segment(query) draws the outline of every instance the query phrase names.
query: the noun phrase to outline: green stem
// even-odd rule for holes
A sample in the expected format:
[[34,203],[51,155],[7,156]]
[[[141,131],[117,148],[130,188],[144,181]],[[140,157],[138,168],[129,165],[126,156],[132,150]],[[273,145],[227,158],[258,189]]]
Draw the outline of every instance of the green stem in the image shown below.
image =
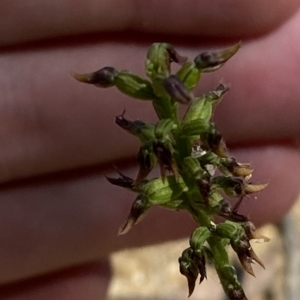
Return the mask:
[[178,125],[179,123],[177,112],[178,104],[173,102],[172,100],[166,97],[161,97],[152,101],[154,109],[159,119],[170,119],[175,122],[174,123]]
[[[228,298],[233,300],[236,299],[241,299],[246,300],[245,294],[239,281],[238,280],[235,270],[230,264],[228,254],[221,239],[213,236],[207,240],[211,251],[213,255],[215,268],[219,277],[222,286]],[[232,293],[234,291],[242,296],[240,298],[236,298]]]
[[[214,264],[222,286],[228,298],[233,300],[237,299],[232,293],[233,289],[236,293],[237,292],[245,298],[237,298],[240,299],[246,300],[245,294],[239,281],[238,280],[235,270],[230,264],[228,255],[223,239],[216,236],[212,235],[207,241],[210,247],[211,252],[213,256]],[[200,226],[210,228],[211,224],[212,218],[209,213],[203,209],[196,209],[198,210],[193,209],[194,217],[199,225]],[[197,217],[195,214],[196,211]]]

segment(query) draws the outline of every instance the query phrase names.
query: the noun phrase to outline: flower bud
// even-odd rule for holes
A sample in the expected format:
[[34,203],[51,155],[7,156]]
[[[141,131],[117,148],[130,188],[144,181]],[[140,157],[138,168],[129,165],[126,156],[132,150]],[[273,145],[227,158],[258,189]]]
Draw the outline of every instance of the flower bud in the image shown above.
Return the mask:
[[188,286],[188,296],[189,298],[192,294],[195,288],[195,283],[197,279],[199,272],[197,265],[192,260],[186,261],[185,261],[180,257],[179,259],[180,273],[187,278]]
[[152,79],[160,79],[168,77],[170,73],[170,62],[174,62],[182,64],[188,59],[179,55],[175,50],[172,45],[165,43],[153,43],[149,49],[147,54],[146,67],[146,72],[148,76]]
[[156,97],[153,92],[151,84],[148,80],[143,79],[136,75],[130,73],[126,71],[122,71],[118,73],[117,73],[115,77],[115,85],[120,91],[129,96],[135,98],[145,100],[152,100],[156,98]]
[[201,250],[201,249],[203,245],[207,240],[210,237],[211,233],[208,228],[204,227],[198,227],[192,234],[189,242],[192,249],[196,251],[197,250]]
[[192,97],[189,91],[178,77],[174,75],[172,75],[167,78],[163,80],[163,85],[165,90],[174,102],[175,101],[183,104],[187,104],[192,101]]
[[206,98],[206,94],[205,94],[195,98],[194,99],[190,104],[186,112],[182,121],[183,123],[199,119],[209,121],[211,117],[212,113],[212,106],[207,103]]
[[117,70],[111,67],[105,67],[93,73],[80,74],[78,73],[71,74],[77,80],[84,83],[92,84],[99,87],[105,88],[109,87],[114,86],[115,82],[115,77],[118,73]]
[[218,104],[222,99],[223,95],[228,91],[228,87],[224,85],[220,84],[216,89],[216,90],[202,95],[199,97],[193,99],[187,110],[183,119],[183,123],[189,121],[197,119],[202,119],[208,121],[211,119],[214,106]]
[[189,248],[187,248],[183,251],[181,256],[183,260],[186,260],[184,261],[191,259],[193,255],[194,252],[192,248],[191,250],[190,246]]
[[197,119],[193,120],[187,121],[182,124],[181,132],[182,136],[186,136],[188,137],[195,136],[199,136],[204,133],[211,130],[211,123],[205,120],[201,119]]
[[198,68],[203,72],[209,72],[214,71],[218,69],[237,52],[241,45],[242,44],[238,43],[233,46],[227,49],[220,51],[216,51],[204,52],[197,56],[194,60],[195,63],[197,68]]
[[216,230],[215,231],[217,235],[223,238],[230,239],[228,240],[236,239],[241,229],[240,230],[240,225],[236,223],[228,221],[223,222],[225,223],[221,223],[216,226]]
[[[193,250],[190,248],[188,248],[183,251],[181,257],[178,259],[179,263],[180,273],[187,278],[188,284],[188,289],[189,291],[188,296],[189,298],[192,294],[194,290],[196,281],[199,273],[199,269],[196,262],[195,262],[193,258],[194,254]],[[202,276],[203,275],[204,277],[204,274],[200,275]],[[203,269],[202,272],[203,274]]]
[[180,197],[181,194],[185,191],[187,191],[187,188],[182,178],[180,177],[176,180],[175,176],[167,176],[164,181],[160,178],[156,178],[152,179],[148,182],[142,187],[142,192],[147,198],[150,203],[156,205],[162,205],[172,201]]
[[199,162],[196,158],[189,156],[183,159],[182,164],[183,171],[186,175],[187,176],[191,178],[196,179],[207,176],[207,175],[206,171],[202,169]]
[[150,205],[147,198],[143,195],[138,195],[131,208],[130,214],[129,215],[126,221],[120,228],[118,232],[119,235],[122,235],[126,233],[135,225],[140,222],[145,215],[147,211],[150,207]]
[[180,69],[177,73],[176,76],[178,78],[182,81],[185,86],[189,91],[193,89],[198,83],[200,79],[201,75],[201,71],[197,68],[196,67],[194,62],[186,62]]
[[156,138],[159,140],[165,140],[167,136],[168,137],[170,132],[173,130],[176,125],[174,123],[171,119],[161,119],[156,125],[154,130]]

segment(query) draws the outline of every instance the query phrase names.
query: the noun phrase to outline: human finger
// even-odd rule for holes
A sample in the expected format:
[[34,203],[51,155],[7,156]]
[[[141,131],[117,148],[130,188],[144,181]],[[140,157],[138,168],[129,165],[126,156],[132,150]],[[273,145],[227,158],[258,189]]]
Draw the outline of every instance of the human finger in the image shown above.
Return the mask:
[[87,300],[106,299],[110,276],[110,267],[108,262],[96,262],[83,265],[56,272],[10,284],[0,286],[0,295],[2,300],[53,300],[51,299],[60,300],[79,300],[83,299]]
[[[3,145],[0,150],[1,182],[48,173],[83,167],[95,164],[103,164],[132,157],[136,154],[137,144],[134,138],[123,132],[114,125],[114,116],[119,114],[126,108],[128,118],[153,122],[155,118],[150,103],[128,99],[113,89],[102,90],[76,82],[69,74],[68,70],[93,70],[107,65],[141,74],[146,44],[123,44],[122,40],[118,43],[107,42],[82,45],[59,46],[48,49],[40,48],[24,51],[4,52],[0,58],[1,67],[0,100],[0,137]],[[219,130],[223,133],[228,144],[238,144],[265,143],[296,138],[300,131],[298,119],[300,86],[297,81],[299,75],[297,50],[300,40],[297,30],[300,19],[300,14],[275,32],[266,37],[245,44],[241,51],[218,72],[204,76],[200,86],[201,91],[206,91],[215,87],[222,78],[231,84],[231,90],[216,111],[216,120]],[[188,52],[192,58],[200,50],[195,46],[185,46],[181,52]]]
[[226,37],[238,37],[253,36],[267,32],[283,23],[290,15],[294,14],[299,6],[299,1],[295,0],[277,1],[272,0],[232,1],[213,0],[209,2],[201,0],[185,1],[180,0],[176,1],[163,0],[143,2],[139,1],[129,1],[123,2],[115,1],[103,1],[91,0],[83,2],[74,2],[65,0],[45,1],[33,1],[3,0],[0,4],[0,45],[2,46],[42,39],[71,35],[102,32],[125,31],[129,30],[150,33],[203,36]]
[[[0,250],[0,283],[6,283],[70,267],[105,258],[112,252],[128,247],[132,247],[161,242],[189,235],[195,226],[194,221],[184,212],[174,212],[153,207],[147,214],[144,220],[136,226],[127,234],[117,237],[118,229],[128,215],[132,202],[136,196],[132,193],[109,184],[104,177],[102,172],[96,171],[92,172],[85,172],[72,176],[54,176],[48,179],[32,180],[26,183],[12,184],[2,187],[0,195],[0,238],[2,246]],[[250,162],[255,169],[253,181],[260,183],[269,182],[268,188],[254,196],[244,199],[240,208],[240,212],[246,214],[257,226],[264,223],[278,221],[294,202],[299,192],[298,179],[300,175],[300,155],[298,149],[286,146],[275,145],[267,147],[258,147],[239,149],[231,153],[241,162]],[[118,165],[126,175],[134,176],[136,171],[132,168]],[[110,177],[115,175],[105,171]]]

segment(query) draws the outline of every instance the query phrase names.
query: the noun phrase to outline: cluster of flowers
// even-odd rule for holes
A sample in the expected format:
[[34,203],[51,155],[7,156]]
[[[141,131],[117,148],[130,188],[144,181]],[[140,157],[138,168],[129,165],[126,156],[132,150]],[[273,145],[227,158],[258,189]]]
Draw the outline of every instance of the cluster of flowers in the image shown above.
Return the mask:
[[[139,139],[140,143],[137,159],[139,169],[136,178],[131,178],[119,172],[119,178],[106,177],[110,183],[136,192],[137,196],[126,221],[120,229],[118,234],[124,234],[137,224],[152,206],[156,205],[175,210],[186,210],[191,214],[199,227],[191,234],[189,247],[185,249],[179,259],[180,271],[187,279],[189,292],[189,296],[193,293],[196,280],[200,275],[200,284],[206,277],[206,260],[214,264],[224,290],[228,298],[234,300],[247,299],[235,271],[228,258],[227,248],[229,244],[236,253],[245,271],[254,276],[251,264],[255,262],[264,267],[250,245],[250,239],[261,239],[268,242],[268,238],[259,235],[247,217],[238,213],[239,206],[244,196],[264,189],[268,184],[254,184],[249,182],[253,169],[249,164],[237,162],[228,152],[224,139],[211,120],[214,108],[228,90],[227,86],[221,84],[213,91],[195,97],[192,91],[198,83],[202,73],[211,72],[218,69],[238,51],[240,43],[222,51],[203,52],[191,61],[177,53],[171,44],[155,43],[148,50],[146,64],[146,73],[150,80],[144,79],[127,71],[119,71],[110,66],[88,74],[73,74],[77,80],[104,88],[115,86],[119,90],[130,97],[151,102],[159,119],[156,124],[146,123],[139,120],[132,121],[125,118],[124,112],[115,119],[117,125]],[[148,179],[150,173],[157,164],[160,169],[161,177]],[[182,120],[178,116],[178,104],[188,105]],[[176,63],[181,66],[176,74],[171,74],[171,63]],[[222,195],[238,198],[235,205],[231,205]],[[221,216],[225,221],[215,225],[216,216]]]

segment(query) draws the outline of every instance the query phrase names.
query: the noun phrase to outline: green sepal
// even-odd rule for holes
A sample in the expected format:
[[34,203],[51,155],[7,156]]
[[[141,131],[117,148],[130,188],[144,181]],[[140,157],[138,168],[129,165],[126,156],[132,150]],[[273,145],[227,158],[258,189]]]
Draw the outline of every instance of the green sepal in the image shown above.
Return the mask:
[[140,141],[143,145],[147,144],[154,139],[155,135],[154,134],[155,125],[150,123],[147,123],[137,131],[132,134],[136,135],[139,139]]
[[225,86],[221,84],[216,88],[216,90],[202,95],[199,97],[194,98],[186,112],[184,117],[183,119],[183,123],[186,122],[197,119],[200,119],[208,121],[212,118],[213,108],[221,101],[224,94],[228,91],[228,87]]
[[146,68],[146,72],[147,76],[153,80],[158,78],[162,79],[168,77],[170,74],[170,63],[175,62],[179,64],[186,62],[187,58],[181,56],[177,53],[172,45],[167,43],[153,43],[150,47],[147,53]]
[[241,232],[241,230],[243,230],[240,224],[229,221],[225,221],[225,222],[218,224],[216,227],[215,233],[222,238],[225,238],[230,240],[230,241],[234,240],[238,238]]
[[199,159],[200,163],[203,169],[205,166],[206,165],[210,165],[219,166],[221,158],[212,152],[206,152],[206,153],[202,155]]
[[209,203],[210,207],[214,208],[215,207],[223,200],[223,198],[218,189],[213,189],[210,194],[209,197]]
[[114,81],[115,86],[123,93],[129,96],[137,99],[146,100],[152,100],[156,98],[156,97],[153,92],[151,83],[148,80],[140,78],[139,76],[132,74],[126,71],[121,71],[115,76]]
[[181,199],[176,199],[166,203],[165,204],[161,204],[162,207],[173,210],[180,210],[185,208],[184,204],[182,203],[185,202]]
[[188,137],[197,136],[207,132],[211,130],[212,126],[212,124],[206,120],[200,119],[201,118],[197,119],[186,121],[182,124],[181,133],[182,136],[184,136]]
[[182,162],[182,166],[184,174],[189,177],[195,179],[201,178],[206,176],[205,175],[207,174],[205,170],[202,169],[199,162],[196,158],[189,156],[190,157],[186,157]]
[[152,85],[153,91],[156,97],[156,99],[152,101],[155,111],[159,118],[160,119],[168,119],[177,120],[177,115],[178,103],[173,101],[172,101],[170,96],[165,89],[163,85],[163,81],[159,79],[154,79]]
[[182,178],[180,176],[176,182],[175,176],[171,175],[166,176],[164,180],[161,178],[155,178],[146,183],[143,187],[142,192],[146,195],[148,199],[151,204],[158,205],[165,204],[180,197],[181,194],[185,191],[187,191],[187,188]]
[[191,120],[200,119],[207,121],[211,120],[212,112],[212,104],[210,103],[208,94],[207,94],[202,95],[202,96],[194,98],[186,112],[184,117],[182,121],[183,123],[193,121]]
[[197,68],[194,62],[186,62],[180,69],[176,74],[176,75],[184,84],[187,89],[190,90],[194,89],[195,87],[198,83],[200,79],[201,75],[201,70]]
[[172,120],[170,119],[161,119],[156,125],[154,130],[156,138],[160,140],[165,139],[174,128],[176,128],[176,126]]
[[192,234],[189,241],[190,245],[193,250],[201,250],[204,244],[211,235],[211,233],[209,229],[205,227],[198,227]]
[[170,72],[170,61],[169,54],[167,50],[169,46],[169,44],[165,43],[156,43],[152,44],[148,51],[147,55],[146,66],[146,73],[148,77],[152,79],[161,78],[165,78],[169,76]]

